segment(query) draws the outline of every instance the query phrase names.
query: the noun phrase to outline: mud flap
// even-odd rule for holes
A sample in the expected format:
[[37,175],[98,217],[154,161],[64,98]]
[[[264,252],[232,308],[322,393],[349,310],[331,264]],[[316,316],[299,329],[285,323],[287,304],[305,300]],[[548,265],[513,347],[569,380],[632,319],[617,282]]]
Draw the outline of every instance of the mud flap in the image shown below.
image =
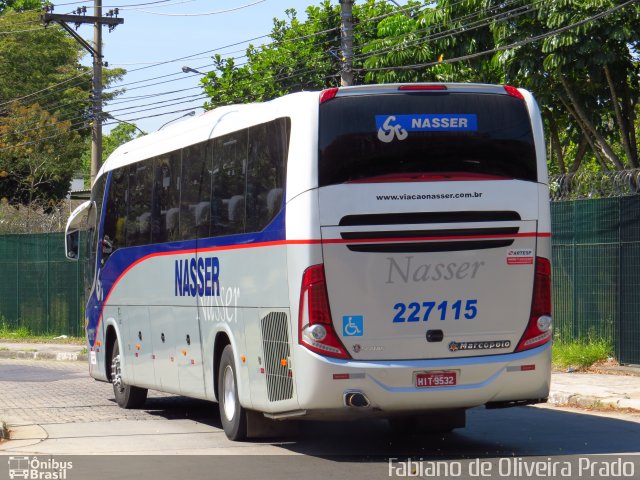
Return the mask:
[[252,439],[255,438],[271,438],[289,436],[295,435],[299,429],[299,422],[295,421],[283,421],[273,420],[265,417],[263,413],[254,411],[246,410],[247,430],[247,437]]

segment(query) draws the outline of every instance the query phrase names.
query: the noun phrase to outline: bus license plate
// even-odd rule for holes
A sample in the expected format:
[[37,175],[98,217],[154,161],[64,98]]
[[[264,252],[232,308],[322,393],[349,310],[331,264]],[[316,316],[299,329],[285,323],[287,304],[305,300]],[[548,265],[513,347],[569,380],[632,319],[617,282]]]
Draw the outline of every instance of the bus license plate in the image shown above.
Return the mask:
[[457,375],[455,371],[442,371],[440,372],[419,372],[415,373],[415,387],[420,388],[440,387],[447,386],[455,386],[457,383]]

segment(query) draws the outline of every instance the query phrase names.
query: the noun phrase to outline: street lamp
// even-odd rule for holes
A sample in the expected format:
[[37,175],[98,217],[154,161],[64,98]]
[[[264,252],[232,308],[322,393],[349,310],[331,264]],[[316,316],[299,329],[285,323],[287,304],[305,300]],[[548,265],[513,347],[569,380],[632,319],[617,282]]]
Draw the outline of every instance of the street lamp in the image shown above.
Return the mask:
[[171,120],[165,123],[158,128],[158,131],[162,129],[165,126],[170,123],[185,117],[189,117],[194,116],[196,112],[195,111],[191,111],[181,116]]
[[105,112],[105,117],[109,119],[113,120],[119,123],[127,124],[132,126],[136,129],[142,134],[140,135],[146,135],[147,133],[142,130],[136,125],[130,122],[118,119],[114,117],[109,113]]
[[410,14],[404,9],[403,8],[396,0],[386,0],[391,3],[392,3],[398,7],[399,9],[403,9],[403,13],[405,16],[411,19],[412,18]]
[[181,70],[185,73],[194,73],[202,75],[207,75],[207,73],[201,72],[197,70],[187,66],[183,66]]

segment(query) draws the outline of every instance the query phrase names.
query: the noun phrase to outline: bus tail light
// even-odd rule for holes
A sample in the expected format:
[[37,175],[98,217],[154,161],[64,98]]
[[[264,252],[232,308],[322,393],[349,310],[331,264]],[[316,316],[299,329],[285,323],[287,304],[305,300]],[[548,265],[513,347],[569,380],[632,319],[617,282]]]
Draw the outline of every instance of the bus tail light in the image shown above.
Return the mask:
[[432,84],[424,85],[419,84],[415,85],[402,85],[398,87],[398,91],[444,91],[448,90],[447,85],[436,84]]
[[540,257],[536,257],[534,282],[531,311],[529,322],[525,331],[515,351],[522,351],[534,348],[542,345],[546,343],[551,339],[552,335],[551,296],[551,265],[548,259]]
[[299,343],[309,349],[322,355],[346,359],[351,358],[334,330],[330,311],[323,264],[319,264],[308,267],[303,274],[300,298],[299,317]]
[[338,92],[339,88],[334,88],[326,89],[320,92],[319,103],[322,104],[336,97],[336,96]]
[[504,88],[507,93],[512,96],[516,98],[521,100],[525,100],[524,97],[516,87],[511,86],[507,85],[503,85]]

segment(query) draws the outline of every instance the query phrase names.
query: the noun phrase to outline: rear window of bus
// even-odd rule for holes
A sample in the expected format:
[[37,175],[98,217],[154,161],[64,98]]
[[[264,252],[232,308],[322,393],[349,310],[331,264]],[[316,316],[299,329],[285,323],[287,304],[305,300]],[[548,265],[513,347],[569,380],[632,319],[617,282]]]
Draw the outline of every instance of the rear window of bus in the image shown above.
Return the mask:
[[524,102],[508,95],[484,93],[417,93],[413,92],[376,95],[356,95],[335,98],[320,105],[319,151],[319,186],[370,180],[391,181],[396,178],[443,173],[471,178],[493,177],[533,181],[537,181],[536,155],[529,113]]

